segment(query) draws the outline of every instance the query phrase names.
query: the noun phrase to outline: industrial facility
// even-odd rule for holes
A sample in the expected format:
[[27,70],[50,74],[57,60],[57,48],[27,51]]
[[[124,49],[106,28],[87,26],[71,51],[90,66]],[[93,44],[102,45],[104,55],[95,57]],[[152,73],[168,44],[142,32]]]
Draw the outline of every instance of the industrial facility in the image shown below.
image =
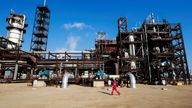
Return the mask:
[[[19,14],[11,10],[10,15],[6,20],[8,24],[6,28],[7,30],[7,36],[0,36],[0,82],[15,82],[32,80],[36,79],[48,81],[60,80],[65,72],[68,72],[74,76],[73,81],[77,83],[83,79],[90,78],[93,80],[97,80],[96,76],[100,76],[104,80],[110,78],[110,75],[116,75],[120,79],[124,81],[129,80],[128,75],[130,73],[134,75],[137,83],[154,84],[161,84],[163,80],[168,84],[173,84],[179,81],[182,81],[186,84],[191,84],[190,76],[186,54],[182,31],[181,23],[171,23],[165,19],[161,21],[156,21],[152,12],[149,20],[144,20],[140,27],[129,29],[127,17],[120,17],[117,21],[117,27],[118,29],[116,39],[113,40],[100,38],[95,40],[95,48],[93,49],[81,51],[65,51],[61,52],[57,51],[49,51],[47,47],[49,35],[49,28],[51,17],[51,11],[44,3],[44,6],[38,6],[36,9],[35,18],[30,46],[30,51],[25,51],[21,50],[22,44],[24,42],[23,37],[27,31],[26,16],[28,15]],[[98,32],[98,35],[104,36],[105,32]]]

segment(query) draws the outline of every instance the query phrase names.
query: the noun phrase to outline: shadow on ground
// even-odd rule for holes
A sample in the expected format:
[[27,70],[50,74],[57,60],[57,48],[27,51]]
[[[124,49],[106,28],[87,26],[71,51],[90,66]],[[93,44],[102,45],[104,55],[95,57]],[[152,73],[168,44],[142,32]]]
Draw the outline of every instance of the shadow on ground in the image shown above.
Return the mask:
[[99,92],[107,95],[111,95],[111,93],[103,91],[97,91]]

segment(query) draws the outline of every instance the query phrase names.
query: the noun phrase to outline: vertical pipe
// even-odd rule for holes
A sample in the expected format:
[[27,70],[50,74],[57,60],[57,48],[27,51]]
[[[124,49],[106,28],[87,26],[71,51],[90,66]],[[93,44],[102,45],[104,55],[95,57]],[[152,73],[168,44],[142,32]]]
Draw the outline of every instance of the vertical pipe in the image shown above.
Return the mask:
[[77,76],[78,72],[77,66],[75,69],[75,76]]
[[[131,56],[135,56],[135,47],[134,43],[131,43],[129,46],[130,54]],[[134,36],[133,35],[129,35],[129,42],[134,42],[135,40],[134,41]]]
[[59,73],[60,75],[62,71],[62,67],[63,63],[61,61],[60,65],[60,69]]
[[130,87],[132,88],[136,88],[136,83],[135,76],[131,73],[129,71],[128,75],[130,79]]
[[18,67],[18,60],[17,63],[15,65],[14,75],[13,80],[16,80],[17,79]]
[[31,75],[32,77],[33,75],[34,68],[32,68],[31,66],[31,73],[30,71]]
[[[136,56],[135,53],[135,46],[133,42],[136,41],[134,39],[134,35],[129,35],[129,42],[131,42],[131,44],[129,46],[130,50],[129,48],[130,52],[130,56],[132,57],[135,57]],[[135,61],[132,60],[131,63],[131,69],[136,69],[136,65]]]
[[149,59],[149,54],[148,41],[147,28],[146,21],[144,25],[145,35],[145,40],[146,48],[147,62],[148,68],[149,78],[150,83],[151,81],[151,69]]
[[65,74],[63,76],[62,84],[62,88],[67,88],[68,86],[68,79],[70,78],[74,78],[74,75],[67,72],[65,72]]
[[143,38],[141,33],[141,35],[142,47],[142,56],[144,59],[144,53],[143,42]]
[[131,52],[133,52],[133,56],[135,56],[135,45],[133,43],[132,46],[133,51]]
[[115,71],[116,75],[119,75],[119,68],[118,63],[115,63]]
[[17,45],[16,48],[17,48],[16,51],[16,60],[14,73],[13,80],[16,80],[17,79],[18,67],[19,63],[18,65],[19,53],[19,45]]
[[130,43],[129,48],[129,52],[131,57],[133,54],[132,49],[132,45]]
[[62,88],[67,88],[68,84],[68,80],[69,76],[68,73],[66,73],[63,75]]

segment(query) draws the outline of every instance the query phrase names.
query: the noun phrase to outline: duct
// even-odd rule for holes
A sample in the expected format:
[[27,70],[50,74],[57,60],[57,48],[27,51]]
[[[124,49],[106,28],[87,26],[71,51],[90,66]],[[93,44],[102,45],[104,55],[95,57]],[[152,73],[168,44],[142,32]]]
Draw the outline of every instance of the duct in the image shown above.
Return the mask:
[[68,86],[68,79],[70,78],[74,78],[74,75],[67,72],[63,75],[62,86],[62,88],[66,89]]
[[136,83],[135,76],[131,73],[129,71],[128,76],[130,80],[130,88],[136,88]]

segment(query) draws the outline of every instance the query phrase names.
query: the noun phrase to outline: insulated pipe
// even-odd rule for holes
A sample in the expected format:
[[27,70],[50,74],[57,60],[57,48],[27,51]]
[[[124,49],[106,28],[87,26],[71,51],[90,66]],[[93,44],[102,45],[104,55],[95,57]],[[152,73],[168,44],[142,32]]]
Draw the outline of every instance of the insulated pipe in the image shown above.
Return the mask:
[[118,63],[115,63],[115,71],[116,75],[119,75],[119,68]]
[[61,61],[60,66],[59,74],[61,74],[63,65],[63,63]]
[[[131,56],[135,56],[135,45],[132,43],[129,45],[130,54]],[[134,36],[132,35],[129,36],[129,41],[132,42],[134,42],[135,40],[134,41]]]
[[135,76],[131,73],[129,71],[128,75],[130,79],[130,88],[136,88],[136,83]]
[[86,51],[34,51],[31,53],[40,54],[47,54],[51,53],[56,54],[94,54],[94,52]]
[[73,74],[65,73],[63,76],[62,84],[62,88],[67,88],[68,86],[68,79],[70,78],[74,78],[74,75]]
[[[130,55],[130,56],[135,57],[135,45],[132,43],[129,45]],[[136,69],[136,62],[135,61],[131,61],[131,69]],[[134,39],[134,35],[129,35],[129,42],[133,42],[136,41]]]

